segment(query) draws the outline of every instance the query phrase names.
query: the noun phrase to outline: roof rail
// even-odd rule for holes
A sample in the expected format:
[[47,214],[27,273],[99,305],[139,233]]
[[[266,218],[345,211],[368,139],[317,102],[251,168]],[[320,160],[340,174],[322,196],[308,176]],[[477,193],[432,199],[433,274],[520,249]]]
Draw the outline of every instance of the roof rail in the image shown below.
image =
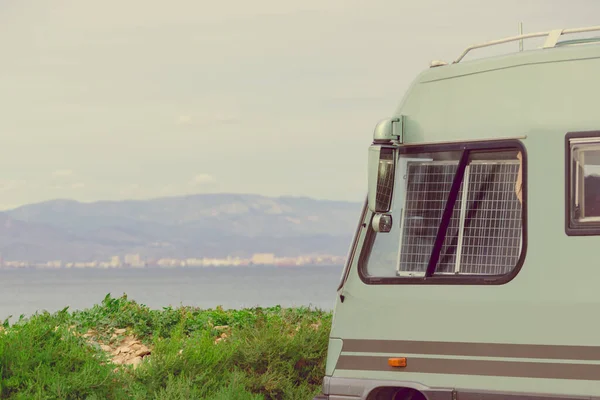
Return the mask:
[[515,41],[532,38],[548,36],[542,48],[553,48],[556,44],[561,35],[567,34],[588,32],[595,31],[600,31],[600,26],[592,26],[592,27],[565,29],[560,29],[543,32],[525,34],[514,36],[470,46],[466,49],[463,52],[453,63],[459,63],[471,50]]

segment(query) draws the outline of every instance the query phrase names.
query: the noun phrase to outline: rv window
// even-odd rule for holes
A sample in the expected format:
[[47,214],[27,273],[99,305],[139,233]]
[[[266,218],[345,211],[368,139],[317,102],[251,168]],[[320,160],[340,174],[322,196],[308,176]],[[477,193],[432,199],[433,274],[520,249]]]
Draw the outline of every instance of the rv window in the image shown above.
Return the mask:
[[[521,153],[517,151],[471,151],[450,217],[434,274],[438,276],[474,275],[479,276],[502,275],[509,273],[516,267],[521,257],[522,245],[522,183]],[[375,234],[363,270],[364,275],[375,277],[424,277],[427,269],[458,167],[463,151],[402,154],[399,159],[396,186],[392,207],[394,226],[391,232],[386,234]]]
[[568,195],[569,203],[568,210],[569,234],[600,234],[600,132],[597,137],[568,137],[569,160]]

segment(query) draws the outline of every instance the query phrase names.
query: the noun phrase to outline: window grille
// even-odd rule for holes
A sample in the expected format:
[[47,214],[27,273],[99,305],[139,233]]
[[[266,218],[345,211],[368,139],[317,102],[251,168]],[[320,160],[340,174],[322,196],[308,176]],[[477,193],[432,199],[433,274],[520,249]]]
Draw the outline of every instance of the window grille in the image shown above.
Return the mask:
[[[521,250],[522,206],[514,191],[519,169],[519,161],[486,161],[472,161],[466,168],[465,173],[452,214],[436,270],[436,274],[504,274],[516,266]],[[407,178],[402,216],[398,268],[399,275],[423,275],[427,267],[458,163],[445,161],[407,161]]]

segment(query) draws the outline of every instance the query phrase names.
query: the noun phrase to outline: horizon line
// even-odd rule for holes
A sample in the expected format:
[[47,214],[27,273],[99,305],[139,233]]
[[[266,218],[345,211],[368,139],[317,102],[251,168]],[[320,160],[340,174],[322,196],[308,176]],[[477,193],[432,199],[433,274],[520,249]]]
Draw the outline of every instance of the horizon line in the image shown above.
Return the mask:
[[52,198],[45,200],[29,203],[25,203],[7,208],[0,209],[0,213],[10,211],[29,206],[55,202],[68,202],[88,205],[102,203],[120,203],[143,202],[148,202],[160,200],[180,198],[186,198],[204,196],[237,196],[258,197],[274,199],[305,199],[323,202],[352,203],[361,203],[365,199],[357,200],[346,200],[314,197],[307,195],[265,195],[257,193],[245,192],[211,192],[209,193],[201,193],[174,195],[156,196],[138,199],[132,198],[112,199],[90,200],[86,201],[73,198]]

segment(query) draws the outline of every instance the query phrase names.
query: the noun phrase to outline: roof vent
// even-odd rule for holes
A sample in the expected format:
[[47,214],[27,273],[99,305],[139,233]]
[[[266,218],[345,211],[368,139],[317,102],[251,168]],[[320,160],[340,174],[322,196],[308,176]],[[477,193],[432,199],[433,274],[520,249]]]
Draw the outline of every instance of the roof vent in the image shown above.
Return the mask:
[[439,66],[443,66],[447,65],[447,63],[443,61],[439,60],[433,60],[430,64],[430,68],[439,67]]

